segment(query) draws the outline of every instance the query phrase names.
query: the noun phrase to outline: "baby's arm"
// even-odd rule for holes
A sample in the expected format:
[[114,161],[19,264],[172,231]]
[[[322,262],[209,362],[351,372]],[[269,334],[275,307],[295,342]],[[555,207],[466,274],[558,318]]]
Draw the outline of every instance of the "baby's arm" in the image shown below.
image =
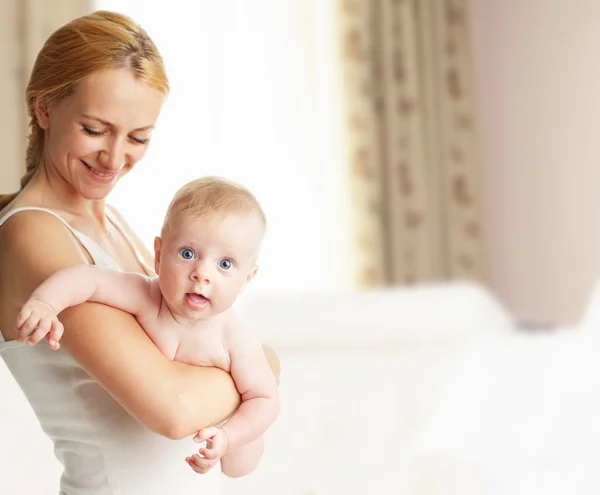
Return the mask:
[[207,448],[199,451],[206,458],[200,465],[205,464],[208,469],[220,458],[223,473],[232,478],[246,475],[254,470],[263,452],[263,441],[262,436],[279,414],[279,398],[276,381],[271,371],[259,341],[235,319],[232,324],[224,332],[225,345],[229,352],[231,364],[230,372],[243,401],[238,410],[220,429],[208,428],[201,430],[195,439],[198,441],[207,440]]
[[152,302],[151,293],[151,279],[136,273],[128,273],[106,268],[81,264],[73,266],[57,271],[45,280],[31,295],[29,299],[22,307],[17,317],[16,328],[18,341],[27,341],[31,346],[46,336],[50,346],[56,350],[62,333],[62,326],[56,316],[65,309],[88,301],[106,304],[136,315],[149,308]]

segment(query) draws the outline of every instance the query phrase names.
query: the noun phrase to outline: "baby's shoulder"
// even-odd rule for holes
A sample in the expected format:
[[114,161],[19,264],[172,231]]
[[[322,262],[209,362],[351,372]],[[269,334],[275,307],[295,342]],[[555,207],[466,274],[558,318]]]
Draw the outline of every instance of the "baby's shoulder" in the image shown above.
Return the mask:
[[151,277],[144,275],[140,275],[147,280],[148,292],[149,295],[152,299],[155,304],[160,305],[162,298],[162,294],[160,289],[159,280],[158,276]]
[[227,314],[227,318],[223,325],[222,332],[225,347],[231,351],[237,349],[242,349],[254,346],[258,341],[257,337],[251,329],[239,314],[232,310],[231,314]]
[[221,331],[224,336],[233,336],[240,332],[242,332],[244,328],[243,322],[240,316],[233,308],[229,308],[227,311],[222,314],[221,327]]
[[161,309],[162,299],[162,293],[161,293],[157,277],[149,277],[145,275],[137,273],[131,273],[130,275],[137,279],[141,289],[143,292],[142,296],[144,309],[143,314],[146,318],[146,321],[149,321],[150,317],[158,318]]

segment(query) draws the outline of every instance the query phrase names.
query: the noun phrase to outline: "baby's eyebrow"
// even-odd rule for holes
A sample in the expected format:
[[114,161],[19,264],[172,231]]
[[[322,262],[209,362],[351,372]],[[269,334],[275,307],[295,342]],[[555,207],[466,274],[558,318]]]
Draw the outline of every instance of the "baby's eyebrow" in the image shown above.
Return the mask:
[[[114,127],[115,126],[111,123],[98,117],[86,114],[83,114],[84,117],[91,120],[94,120],[106,126]],[[154,128],[154,125],[150,125],[142,127],[133,130],[132,132],[138,131],[142,131]]]

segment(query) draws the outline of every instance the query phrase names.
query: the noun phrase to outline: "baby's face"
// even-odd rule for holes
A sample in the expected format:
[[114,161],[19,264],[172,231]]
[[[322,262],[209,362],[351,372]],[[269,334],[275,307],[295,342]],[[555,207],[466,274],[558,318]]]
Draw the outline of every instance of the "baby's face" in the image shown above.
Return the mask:
[[161,291],[171,310],[183,317],[192,320],[203,319],[221,313],[230,307],[246,284],[255,275],[257,255],[264,232],[264,228],[258,216],[251,214],[232,214],[227,216],[193,217],[184,213],[173,216],[164,230],[163,239],[157,239],[155,246],[155,255]]

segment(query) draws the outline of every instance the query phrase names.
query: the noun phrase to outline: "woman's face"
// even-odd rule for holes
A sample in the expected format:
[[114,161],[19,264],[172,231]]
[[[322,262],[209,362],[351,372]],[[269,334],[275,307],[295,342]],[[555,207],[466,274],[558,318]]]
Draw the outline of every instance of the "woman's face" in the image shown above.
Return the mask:
[[44,161],[49,177],[65,182],[85,199],[104,199],[119,179],[143,157],[147,149],[152,131],[161,109],[165,96],[157,90],[136,79],[130,69],[122,68],[96,72],[82,80],[71,95],[46,107],[40,102],[36,107],[36,117],[45,134]]

